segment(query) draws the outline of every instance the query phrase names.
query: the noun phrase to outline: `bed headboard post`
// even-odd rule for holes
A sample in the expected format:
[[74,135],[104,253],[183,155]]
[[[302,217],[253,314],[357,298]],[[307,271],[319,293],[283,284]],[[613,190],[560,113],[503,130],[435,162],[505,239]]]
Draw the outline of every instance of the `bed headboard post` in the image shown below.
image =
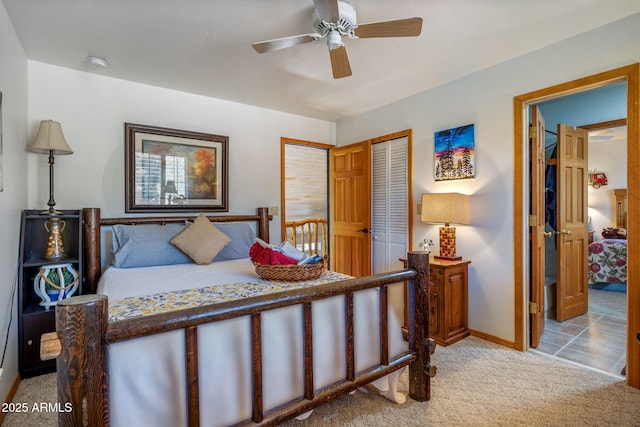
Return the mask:
[[266,242],[270,242],[269,237],[269,220],[271,219],[269,213],[269,207],[260,207],[256,210],[258,211],[259,221],[257,230],[257,234],[259,238]]
[[83,293],[88,294],[96,294],[98,281],[101,274],[101,268],[100,261],[101,257],[100,250],[101,246],[100,237],[100,208],[85,208],[82,210],[83,238],[83,252],[84,274],[85,280],[83,288]]

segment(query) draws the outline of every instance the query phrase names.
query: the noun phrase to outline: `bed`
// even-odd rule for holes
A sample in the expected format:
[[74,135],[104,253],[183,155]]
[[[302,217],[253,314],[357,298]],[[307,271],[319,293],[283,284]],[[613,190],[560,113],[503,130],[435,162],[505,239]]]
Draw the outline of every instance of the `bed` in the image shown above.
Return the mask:
[[[103,227],[136,226],[179,225],[194,218],[146,218],[102,219],[97,208],[83,210],[86,288],[101,292],[69,298],[56,306],[56,333],[43,339],[42,350],[44,357],[57,357],[58,401],[72,404],[73,411],[59,413],[59,425],[154,425],[272,425],[310,412],[314,407],[373,382],[384,396],[400,404],[405,398],[396,391],[397,378],[405,367],[409,367],[409,396],[422,402],[430,398],[430,377],[436,374],[429,357],[436,347],[429,337],[427,285],[428,281],[428,253],[408,253],[408,269],[356,279],[326,271],[315,283],[268,283],[257,278],[248,259],[224,259],[205,265],[187,263],[153,266],[108,267],[102,274],[100,237]],[[401,327],[387,306],[387,285],[407,280],[410,286],[408,343],[402,341]],[[215,224],[254,222],[257,236],[268,242],[268,209],[259,207],[257,215],[209,217]],[[119,261],[128,262],[142,252],[137,250]]]
[[591,285],[601,283],[627,283],[627,211],[628,207],[627,192],[627,188],[613,190],[615,201],[614,207],[615,217],[615,227],[607,227],[602,230],[601,234],[603,239],[589,243],[587,252],[588,260],[588,284]]
[[588,285],[600,283],[627,283],[627,239],[603,239],[605,240],[594,241],[588,245]]

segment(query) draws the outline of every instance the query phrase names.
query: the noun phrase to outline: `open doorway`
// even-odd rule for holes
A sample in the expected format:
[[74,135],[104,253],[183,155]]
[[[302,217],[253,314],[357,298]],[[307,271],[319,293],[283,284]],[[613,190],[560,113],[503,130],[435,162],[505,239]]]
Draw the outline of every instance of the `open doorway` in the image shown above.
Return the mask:
[[[529,188],[528,184],[527,151],[528,138],[526,133],[530,106],[548,100],[619,82],[627,82],[627,137],[628,191],[630,195],[628,202],[628,215],[632,217],[639,214],[640,204],[637,199],[637,192],[640,188],[640,154],[632,148],[637,147],[640,139],[640,110],[638,104],[640,96],[639,84],[640,76],[638,63],[628,66],[521,95],[514,98],[514,144],[515,156],[514,215],[515,307],[515,348],[525,351],[529,346],[529,333],[531,324],[529,314],[529,275],[530,263],[528,243],[529,225],[527,220],[529,207],[528,198]],[[629,269],[627,290],[628,300],[626,346],[627,368],[627,384],[640,388],[640,344],[635,337],[640,328],[640,290],[633,283],[640,283],[640,272]],[[640,237],[635,223],[629,222],[628,230],[629,263],[640,262],[634,259],[634,250],[640,246]]]
[[308,255],[317,254],[329,258],[328,231],[329,216],[328,173],[329,151],[333,146],[325,144],[282,137],[281,142],[281,240],[289,242],[295,247]]
[[[611,240],[605,230],[616,226],[616,192],[627,190],[626,143],[626,82],[621,82],[536,104],[535,108],[543,118],[546,125],[544,143],[545,156],[544,181],[544,229],[546,237],[544,241],[544,325],[540,338],[535,341],[533,333],[531,344],[537,351],[587,366],[614,375],[620,375],[626,363],[626,284],[627,258],[626,235]],[[578,252],[580,267],[584,272],[571,278],[577,283],[562,284],[583,291],[584,304],[581,310],[568,316],[566,307],[561,307],[570,293],[560,287],[562,276],[560,269],[568,268],[568,264],[577,264],[576,260],[561,262],[558,254],[567,244],[561,235],[566,226],[556,222],[559,205],[556,199],[566,203],[556,186],[562,176],[556,176],[563,152],[567,148],[562,143],[559,123],[576,126],[587,133],[584,156],[590,174],[580,173],[581,180],[590,184],[584,190],[585,199],[569,197],[576,207],[580,204],[585,219],[580,223],[584,241]]]

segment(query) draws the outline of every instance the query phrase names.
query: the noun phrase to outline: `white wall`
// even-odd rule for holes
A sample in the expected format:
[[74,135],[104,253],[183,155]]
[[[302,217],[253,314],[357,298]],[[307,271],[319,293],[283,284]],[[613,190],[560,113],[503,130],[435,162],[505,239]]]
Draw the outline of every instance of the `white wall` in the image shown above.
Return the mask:
[[[101,208],[103,216],[124,216],[124,123],[127,122],[229,136],[229,212],[233,214],[254,213],[257,206],[280,206],[280,137],[284,137],[334,144],[335,127],[334,123],[197,95],[81,72],[29,60],[29,112],[28,126],[30,138],[34,137],[41,119],[52,119],[60,122],[66,138],[74,153],[70,155],[56,157],[55,176],[55,198],[58,209],[72,209],[92,206]],[[29,208],[45,208],[48,197],[48,175],[47,156],[29,153]],[[277,216],[271,224],[271,236],[280,236],[280,222]]]
[[0,358],[5,344],[7,329],[10,323],[9,339],[3,367],[4,372],[0,380],[0,400],[4,401],[17,372],[17,309],[11,297],[17,275],[18,241],[21,209],[26,208],[26,155],[25,151],[27,112],[27,61],[25,53],[5,10],[4,6],[0,1],[0,92],[2,92],[2,130],[3,152],[2,158],[3,190],[0,194]]
[[[423,192],[460,192],[472,195],[472,225],[457,227],[457,253],[471,260],[469,275],[469,327],[508,341],[514,340],[514,288],[513,201],[514,183],[513,98],[518,95],[639,61],[640,55],[640,13],[633,16],[479,72],[453,82],[359,116],[340,120],[337,125],[337,144],[343,145],[409,128],[413,129],[413,174],[414,220],[413,241],[418,242],[427,236],[438,242],[437,226],[421,224],[415,208]],[[434,132],[475,122],[476,179],[435,182],[433,176]]]
[[600,240],[602,229],[606,227],[615,227],[616,218],[614,189],[620,189],[627,188],[627,143],[626,139],[615,139],[606,141],[589,141],[589,170],[605,171],[609,184],[598,189],[588,186],[588,209],[592,222],[595,240]]

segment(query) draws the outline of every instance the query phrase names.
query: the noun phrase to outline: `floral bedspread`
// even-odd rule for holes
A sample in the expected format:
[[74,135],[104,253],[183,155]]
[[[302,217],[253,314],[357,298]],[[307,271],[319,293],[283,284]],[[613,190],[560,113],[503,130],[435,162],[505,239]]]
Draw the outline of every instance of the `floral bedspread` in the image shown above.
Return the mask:
[[251,282],[216,285],[201,288],[181,290],[136,297],[131,297],[115,300],[109,302],[109,321],[116,321],[134,317],[167,312],[179,309],[184,309],[219,302],[227,301],[268,294],[293,289],[315,286],[326,283],[347,279],[349,276],[329,271],[325,271],[318,279],[300,282],[274,282],[257,279]]
[[627,241],[616,239],[605,239],[605,240],[593,242],[588,247],[588,284],[601,283],[627,283]]

